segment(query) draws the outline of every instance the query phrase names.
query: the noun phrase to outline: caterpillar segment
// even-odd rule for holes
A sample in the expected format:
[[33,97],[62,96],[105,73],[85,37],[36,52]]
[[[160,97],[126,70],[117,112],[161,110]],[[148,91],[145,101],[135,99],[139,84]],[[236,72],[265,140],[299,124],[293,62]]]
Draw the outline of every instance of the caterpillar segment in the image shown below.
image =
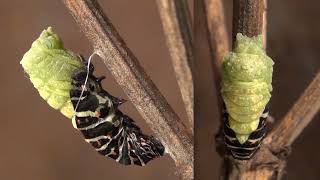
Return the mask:
[[271,58],[267,56],[262,44],[262,37],[260,36],[250,38],[242,35],[243,34],[237,34],[234,50],[225,56],[222,68],[222,86],[221,93],[225,105],[224,122],[225,141],[227,146],[234,158],[239,159],[247,159],[251,158],[258,148],[266,132],[266,121],[268,110],[266,107],[271,97],[272,85],[273,62]]
[[[161,156],[164,154],[164,147],[155,137],[144,135],[139,128],[130,117],[126,116],[122,112],[118,110],[118,106],[122,104],[125,101],[112,96],[101,87],[101,82],[104,77],[96,78],[93,74],[94,68],[90,64],[88,80],[86,86],[84,86],[87,73],[87,69],[85,67],[77,69],[73,74],[72,79],[72,88],[70,92],[71,101],[76,112],[72,120],[73,122],[73,126],[83,134],[85,141],[91,144],[99,154],[109,157],[124,165],[129,165],[133,164],[143,166],[151,160]],[[79,99],[83,88],[84,90],[81,99]]]
[[251,133],[245,143],[241,144],[237,139],[236,134],[230,127],[228,120],[228,113],[226,112],[223,113],[223,118],[224,126],[223,131],[224,133],[225,143],[227,147],[230,151],[232,156],[237,159],[242,160],[246,160],[251,159],[256,152],[259,148],[262,141],[265,136],[267,131],[266,122],[269,112],[268,108],[266,108],[263,113],[260,117],[259,122],[259,124],[256,130]]

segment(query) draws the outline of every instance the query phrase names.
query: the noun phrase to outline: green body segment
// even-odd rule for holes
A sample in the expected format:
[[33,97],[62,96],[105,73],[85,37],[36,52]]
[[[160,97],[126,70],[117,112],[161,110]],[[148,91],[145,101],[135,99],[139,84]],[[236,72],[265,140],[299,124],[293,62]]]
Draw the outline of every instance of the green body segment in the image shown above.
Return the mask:
[[52,28],[50,26],[48,29],[43,31],[38,39],[34,41],[29,51],[25,53],[20,63],[23,67],[25,71],[29,76],[31,81],[36,89],[38,90],[41,97],[46,100],[49,105],[55,109],[59,109],[61,112],[63,114],[69,118],[71,118],[74,112],[70,97],[69,92],[71,88],[71,76],[74,70],[79,68],[83,65],[79,56],[64,48],[63,44],[61,40],[58,35],[54,33]]
[[262,40],[261,36],[251,38],[244,36],[241,34],[237,34],[234,51],[227,54],[224,58],[222,74],[222,88],[221,93],[226,106],[227,111],[229,115],[228,118],[230,128],[236,133],[237,140],[242,144],[247,141],[248,138],[251,133],[256,130],[259,124],[259,120],[264,110],[266,105],[270,100],[272,88],[271,81],[272,83],[273,61],[266,54],[262,44]]

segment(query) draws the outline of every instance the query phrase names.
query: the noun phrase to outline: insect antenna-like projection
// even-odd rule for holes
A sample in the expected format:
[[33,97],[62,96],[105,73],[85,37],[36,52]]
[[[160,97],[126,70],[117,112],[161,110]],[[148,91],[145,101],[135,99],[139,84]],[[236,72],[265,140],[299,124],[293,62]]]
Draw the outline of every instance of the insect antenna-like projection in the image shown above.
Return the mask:
[[225,142],[234,158],[243,160],[250,159],[259,147],[262,140],[266,133],[266,119],[268,115],[268,109],[267,105],[271,97],[272,86],[271,83],[272,81],[273,63],[272,59],[267,56],[263,48],[261,36],[250,38],[238,33],[234,51],[224,57],[222,76],[222,88],[221,92],[225,105],[225,112],[223,113]]
[[164,147],[158,140],[151,136],[144,135],[141,131],[139,127],[135,125],[133,120],[119,111],[118,106],[125,101],[112,96],[101,87],[101,81],[105,78],[103,77],[96,78],[93,74],[94,68],[90,63],[88,73],[86,67],[84,66],[74,71],[72,78],[72,88],[70,92],[71,101],[75,110],[75,115],[72,120],[74,127],[82,133],[86,141],[92,145],[96,150],[96,151],[102,155],[110,157],[120,163],[126,165],[134,164],[143,166],[151,160],[164,154]]

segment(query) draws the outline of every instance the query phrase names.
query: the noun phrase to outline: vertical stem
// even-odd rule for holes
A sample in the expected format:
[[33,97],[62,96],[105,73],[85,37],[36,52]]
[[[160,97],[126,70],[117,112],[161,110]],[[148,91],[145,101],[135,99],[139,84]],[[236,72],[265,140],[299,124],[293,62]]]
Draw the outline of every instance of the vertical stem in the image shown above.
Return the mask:
[[192,125],[191,127],[193,130],[193,123],[194,115],[193,110],[194,108],[193,80],[192,76],[193,62],[192,33],[190,11],[189,13],[188,5],[186,0],[157,0],[157,3],[164,31],[172,62],[175,72],[177,80],[188,117],[189,120]]
[[[220,85],[221,81],[220,76],[221,72],[221,68],[223,61],[223,56],[230,50],[229,37],[228,39],[227,26],[225,20],[225,15],[222,0],[201,0],[204,7],[203,9],[205,13],[207,30],[209,38],[209,44],[213,67],[213,71],[216,91],[217,97],[217,103],[218,111],[220,114],[222,111],[222,99],[220,95]],[[219,117],[222,117],[221,113]]]
[[[276,165],[278,159],[273,157],[273,155],[267,150],[262,147],[260,151],[259,150],[251,160],[240,161],[226,155],[224,158],[223,169],[221,173],[221,179],[232,180],[259,180],[257,179],[267,180],[272,179],[272,174],[273,176],[272,170],[277,170],[277,167],[272,167],[274,161]],[[233,0],[233,30],[232,28],[233,49],[237,33],[241,33],[246,36],[251,37],[257,36],[262,34],[263,28],[263,24],[264,4],[264,0]],[[265,159],[265,157],[270,157],[270,160]],[[271,159],[275,159],[273,162]],[[271,162],[269,165],[268,162]],[[269,168],[271,171],[268,171]]]
[[223,57],[230,49],[230,45],[228,39],[227,26],[226,26],[224,9],[222,0],[202,0],[205,2],[206,12],[208,31],[210,39],[209,43],[211,48],[212,58],[214,63],[216,67],[215,68],[216,76],[219,77],[220,72],[222,63],[223,61]]
[[266,50],[267,44],[267,17],[268,13],[267,15],[268,0],[264,0],[264,4],[263,17],[262,33],[263,42],[263,46]]
[[235,41],[237,32],[247,36],[250,37],[256,36],[262,34],[263,24],[263,15],[265,7],[264,4],[264,0],[233,0],[233,30],[232,32],[233,42]]

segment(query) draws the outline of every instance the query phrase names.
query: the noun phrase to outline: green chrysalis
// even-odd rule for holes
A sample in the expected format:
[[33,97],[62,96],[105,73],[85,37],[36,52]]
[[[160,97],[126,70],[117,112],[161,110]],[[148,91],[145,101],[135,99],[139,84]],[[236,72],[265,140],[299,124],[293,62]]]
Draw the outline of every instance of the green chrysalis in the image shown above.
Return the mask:
[[235,49],[224,57],[222,76],[222,95],[227,111],[229,115],[228,120],[230,128],[235,132],[237,140],[242,144],[246,142],[250,134],[257,129],[259,123],[259,119],[271,97],[272,85],[271,86],[272,79],[273,65],[274,63],[271,58],[267,56],[262,43],[262,37],[260,36],[250,38],[238,33],[236,39]]
[[83,65],[79,56],[72,52],[64,48],[63,44],[61,40],[56,33],[54,33],[52,28],[48,27],[47,29],[42,32],[39,38],[34,41],[29,51],[26,52],[22,59],[20,63],[23,67],[25,71],[29,76],[31,81],[36,89],[38,90],[41,97],[46,100],[49,105],[55,109],[59,109],[66,117],[71,118],[74,113],[73,107],[70,98],[69,92],[71,88],[71,75],[74,70],[79,68]]

